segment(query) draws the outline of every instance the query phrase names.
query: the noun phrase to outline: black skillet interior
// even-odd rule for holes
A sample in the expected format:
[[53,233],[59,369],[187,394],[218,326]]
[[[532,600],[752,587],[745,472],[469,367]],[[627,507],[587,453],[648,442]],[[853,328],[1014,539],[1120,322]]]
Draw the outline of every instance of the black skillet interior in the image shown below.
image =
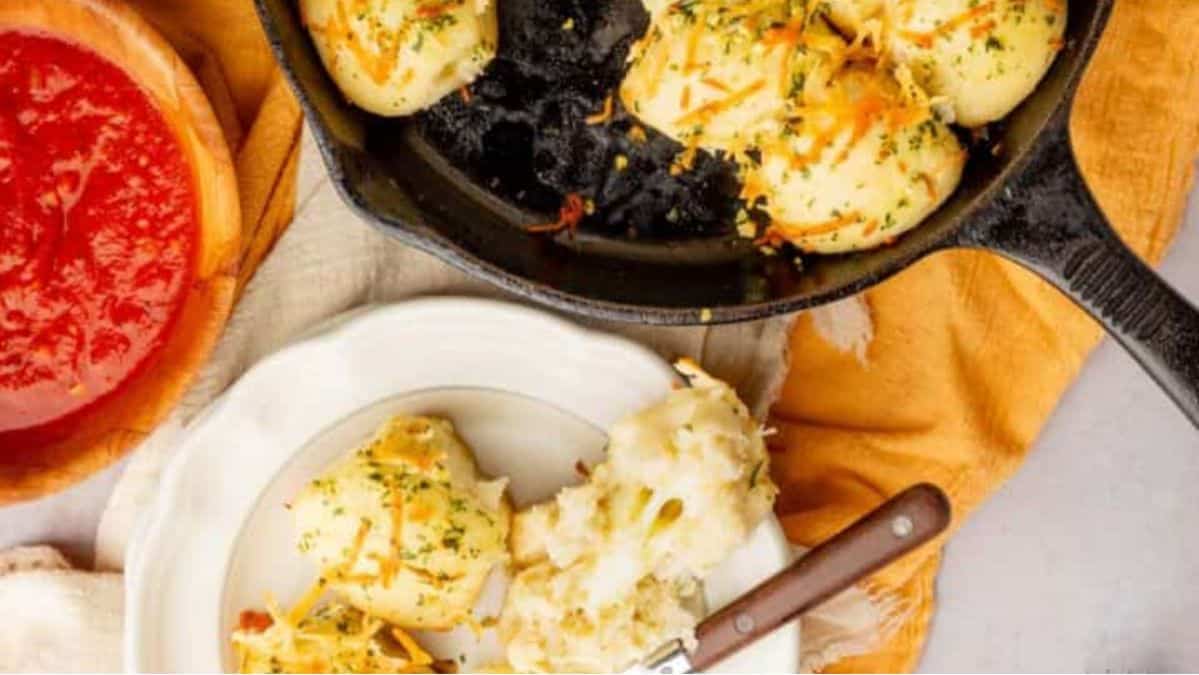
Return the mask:
[[[733,234],[671,240],[583,235],[576,238],[528,235],[521,226],[547,219],[546,214],[530,213],[498,197],[455,168],[423,135],[418,124],[407,120],[385,120],[368,115],[347,104],[325,72],[300,22],[294,0],[255,0],[269,38],[305,108],[332,178],[343,196],[362,218],[397,238],[516,293],[561,309],[589,316],[661,324],[740,321],[784,313],[832,301],[879,282],[932,251],[959,244],[960,232],[969,221],[985,214],[994,221],[992,200],[1007,179],[1024,165],[1047,124],[1067,105],[1100,31],[1111,0],[1072,1],[1065,46],[1053,68],[1037,91],[995,131],[1002,154],[974,153],[957,193],[929,220],[888,248],[842,256],[805,258],[802,271],[789,256],[763,256],[747,241]],[[630,23],[626,31],[636,30],[637,13],[621,10]],[[608,0],[611,5],[636,5],[638,0]]]

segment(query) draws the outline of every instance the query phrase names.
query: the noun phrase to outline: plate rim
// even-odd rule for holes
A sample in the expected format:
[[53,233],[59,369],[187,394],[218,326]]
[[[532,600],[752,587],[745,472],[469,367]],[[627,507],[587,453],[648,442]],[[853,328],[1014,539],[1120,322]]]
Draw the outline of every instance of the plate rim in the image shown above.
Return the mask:
[[[556,333],[562,338],[589,346],[601,345],[636,360],[672,381],[679,381],[679,376],[665,360],[650,348],[631,339],[588,328],[551,313],[524,305],[500,300],[465,296],[420,297],[404,301],[351,309],[344,320],[340,315],[254,363],[185,427],[175,452],[164,465],[156,494],[136,524],[128,546],[124,594],[126,602],[123,648],[124,667],[127,672],[138,672],[146,650],[143,640],[145,581],[149,564],[147,545],[155,541],[161,541],[173,515],[177,515],[185,469],[192,458],[203,449],[203,444],[193,441],[197,430],[219,418],[235,403],[243,391],[252,389],[257,381],[269,374],[276,363],[285,362],[308,350],[329,350],[370,324],[430,312],[458,321],[467,316],[473,319],[484,313],[499,318],[537,324],[548,334]],[[776,517],[772,513],[767,522],[782,551],[789,551],[790,546]],[[795,666],[799,665],[799,630],[795,625]],[[387,396],[398,396],[415,390],[397,388]],[[573,413],[569,408],[552,401],[542,401]],[[336,419],[328,419],[320,427],[336,423]],[[289,450],[289,461],[300,448]]]

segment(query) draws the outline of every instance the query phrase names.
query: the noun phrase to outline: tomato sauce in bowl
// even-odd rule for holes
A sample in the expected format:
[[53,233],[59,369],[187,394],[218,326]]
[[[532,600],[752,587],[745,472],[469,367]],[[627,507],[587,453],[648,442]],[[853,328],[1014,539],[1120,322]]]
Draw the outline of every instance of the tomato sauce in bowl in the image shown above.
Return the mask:
[[0,447],[29,429],[42,432],[60,425],[110,394],[152,362],[169,335],[193,279],[199,227],[196,181],[179,139],[148,93],[117,65],[89,48],[46,34],[9,30],[0,32]]

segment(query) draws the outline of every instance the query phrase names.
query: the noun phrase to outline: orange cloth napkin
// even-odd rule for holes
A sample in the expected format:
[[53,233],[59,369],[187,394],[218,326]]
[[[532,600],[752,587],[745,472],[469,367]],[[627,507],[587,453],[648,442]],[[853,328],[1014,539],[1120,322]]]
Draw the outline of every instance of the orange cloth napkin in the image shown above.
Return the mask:
[[[857,313],[874,335],[853,349],[836,343],[818,312],[800,317],[791,337],[790,373],[774,414],[779,435],[775,475],[783,491],[778,510],[788,534],[797,544],[813,544],[832,534],[907,485],[928,479],[944,487],[954,503],[956,527],[1018,468],[1043,425],[1099,338],[1102,331],[1067,299],[1018,266],[986,253],[955,251],[935,255],[867,293],[842,312]],[[1120,0],[1076,103],[1072,131],[1077,156],[1099,201],[1125,240],[1150,261],[1159,261],[1179,225],[1199,147],[1199,66],[1194,49],[1199,40],[1199,3],[1194,0]],[[934,607],[933,583],[940,561],[939,546],[930,545],[873,578],[869,590],[892,601],[905,618],[879,651],[834,663],[829,672],[903,672],[917,667]]]
[[234,157],[242,208],[243,246],[238,288],[243,287],[290,221],[294,210],[296,183],[303,120],[300,109],[274,61],[251,0],[125,0],[139,10],[169,40],[196,75],[211,102]]

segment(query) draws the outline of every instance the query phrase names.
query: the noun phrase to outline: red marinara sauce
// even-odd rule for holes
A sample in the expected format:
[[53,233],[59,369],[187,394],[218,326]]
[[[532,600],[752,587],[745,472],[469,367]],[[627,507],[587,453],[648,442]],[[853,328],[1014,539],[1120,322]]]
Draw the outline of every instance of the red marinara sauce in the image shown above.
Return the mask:
[[0,33],[0,447],[17,447],[22,430],[51,433],[85,408],[112,393],[154,358],[172,327],[192,278],[199,220],[194,176],[178,139],[150,96],[119,66],[90,49],[50,35],[8,30]]

